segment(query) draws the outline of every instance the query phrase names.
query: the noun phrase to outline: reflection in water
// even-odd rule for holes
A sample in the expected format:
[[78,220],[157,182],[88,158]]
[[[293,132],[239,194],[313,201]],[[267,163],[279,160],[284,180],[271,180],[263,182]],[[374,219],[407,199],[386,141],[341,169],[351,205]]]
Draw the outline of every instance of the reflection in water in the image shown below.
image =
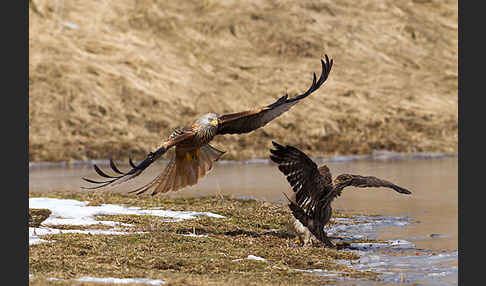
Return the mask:
[[[344,190],[342,196],[335,200],[333,208],[362,213],[399,217],[409,217],[418,222],[405,227],[389,227],[379,233],[378,238],[387,240],[400,238],[413,241],[418,248],[437,250],[457,250],[458,208],[458,177],[457,156],[432,159],[365,160],[334,162],[326,162],[334,177],[342,173],[346,173],[375,176],[391,181],[412,191],[412,195],[401,195],[392,190],[371,188],[363,189],[350,187]],[[285,204],[285,198],[282,193],[292,191],[286,180],[274,164],[246,164],[218,162],[212,171],[196,185],[168,195],[170,197],[180,197],[214,195],[229,195],[237,197],[250,197]],[[78,187],[87,185],[80,177],[97,178],[92,166],[84,165],[71,167],[30,167],[29,188],[30,192],[44,192],[60,190],[85,191]],[[167,163],[161,162],[149,167],[144,174],[131,181],[111,189],[122,192],[140,186],[155,176]]]

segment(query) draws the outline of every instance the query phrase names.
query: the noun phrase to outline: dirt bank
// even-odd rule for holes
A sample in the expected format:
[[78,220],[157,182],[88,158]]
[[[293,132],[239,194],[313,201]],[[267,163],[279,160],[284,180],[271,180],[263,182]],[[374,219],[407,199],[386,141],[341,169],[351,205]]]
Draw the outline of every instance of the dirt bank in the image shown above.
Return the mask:
[[334,59],[333,69],[328,80],[320,90],[262,129],[246,135],[217,137],[214,146],[227,151],[223,159],[243,159],[267,156],[272,140],[306,149],[314,156],[331,156],[339,154],[361,154],[380,149],[402,152],[457,152],[457,98],[458,52],[457,1],[349,1],[149,1],[60,1],[32,0],[31,4],[29,34],[29,161],[63,161],[109,158],[124,159],[130,156],[139,160],[166,138],[173,128],[191,123],[200,115],[209,111],[220,113],[234,112],[269,104],[287,91],[291,96],[306,90],[312,81],[312,72],[320,72],[320,56],[327,54]]

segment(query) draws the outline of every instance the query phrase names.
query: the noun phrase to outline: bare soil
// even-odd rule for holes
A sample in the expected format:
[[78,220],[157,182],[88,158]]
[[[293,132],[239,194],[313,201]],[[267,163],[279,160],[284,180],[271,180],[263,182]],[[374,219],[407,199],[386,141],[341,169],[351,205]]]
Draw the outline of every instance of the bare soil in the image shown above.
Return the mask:
[[263,128],[246,135],[230,135],[217,137],[213,142],[215,146],[226,151],[224,159],[267,158],[271,140],[311,150],[313,156],[322,157],[349,154],[364,154],[383,149],[399,152],[430,152],[457,153],[458,49],[458,1],[430,0],[324,1],[216,1],[212,0],[170,1],[136,0],[109,1],[81,0],[63,1],[31,0],[29,12],[29,161],[61,161],[132,157],[140,160],[170,134],[173,128],[187,125],[206,112],[226,113],[241,111],[269,104],[287,92],[291,96],[304,91],[310,86],[313,72],[320,73],[320,59],[325,53],[335,60],[328,80],[321,89]]

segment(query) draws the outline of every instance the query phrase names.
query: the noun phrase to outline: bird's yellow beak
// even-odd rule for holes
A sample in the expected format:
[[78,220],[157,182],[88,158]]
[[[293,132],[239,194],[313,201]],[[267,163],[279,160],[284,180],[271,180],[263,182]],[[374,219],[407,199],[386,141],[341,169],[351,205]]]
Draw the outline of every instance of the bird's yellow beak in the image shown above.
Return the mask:
[[218,120],[214,120],[210,122],[210,125],[214,126],[218,126]]

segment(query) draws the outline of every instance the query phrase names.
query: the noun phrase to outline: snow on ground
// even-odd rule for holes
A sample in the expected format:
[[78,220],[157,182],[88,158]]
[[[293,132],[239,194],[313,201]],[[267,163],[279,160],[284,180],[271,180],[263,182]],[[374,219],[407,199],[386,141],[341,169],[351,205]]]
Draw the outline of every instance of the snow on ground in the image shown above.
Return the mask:
[[[149,215],[167,218],[166,222],[175,221],[180,221],[186,219],[192,219],[201,216],[207,216],[217,218],[225,218],[223,216],[209,212],[176,211],[157,209],[142,209],[138,207],[127,207],[119,205],[109,204],[104,204],[97,206],[88,206],[89,201],[81,201],[69,199],[61,199],[41,197],[29,198],[29,208],[43,208],[51,210],[51,215],[42,223],[42,227],[33,228],[29,227],[29,245],[47,241],[39,238],[39,236],[50,234],[65,233],[78,233],[101,234],[115,235],[128,234],[128,232],[121,231],[118,227],[131,225],[112,221],[97,221],[94,216],[105,215]],[[89,230],[61,230],[48,227],[49,225],[53,226],[58,225],[75,225],[79,226],[94,225],[101,224],[114,227],[113,229],[105,230],[95,229]]]
[[205,237],[205,238],[209,236],[204,234],[200,235],[192,233],[188,233],[190,234],[182,234],[185,236],[191,237],[195,237],[200,238]]
[[112,226],[117,223],[110,221],[96,221],[93,216],[102,215],[148,215],[166,217],[175,220],[193,219],[199,216],[206,216],[220,218],[224,218],[223,216],[208,212],[177,211],[154,209],[142,209],[139,207],[127,207],[119,205],[109,204],[104,204],[97,206],[88,206],[89,201],[80,201],[68,199],[62,199],[40,197],[38,198],[29,198],[29,208],[46,208],[52,211],[50,217],[42,224],[49,225],[55,225],[64,224],[75,225],[104,224]]
[[251,260],[264,261],[266,260],[264,258],[252,255],[248,255],[247,259]]
[[[250,260],[265,261],[267,261],[264,258],[252,255],[248,255],[246,259]],[[236,259],[232,260],[234,262],[241,261],[243,260],[241,257],[240,259]]]

